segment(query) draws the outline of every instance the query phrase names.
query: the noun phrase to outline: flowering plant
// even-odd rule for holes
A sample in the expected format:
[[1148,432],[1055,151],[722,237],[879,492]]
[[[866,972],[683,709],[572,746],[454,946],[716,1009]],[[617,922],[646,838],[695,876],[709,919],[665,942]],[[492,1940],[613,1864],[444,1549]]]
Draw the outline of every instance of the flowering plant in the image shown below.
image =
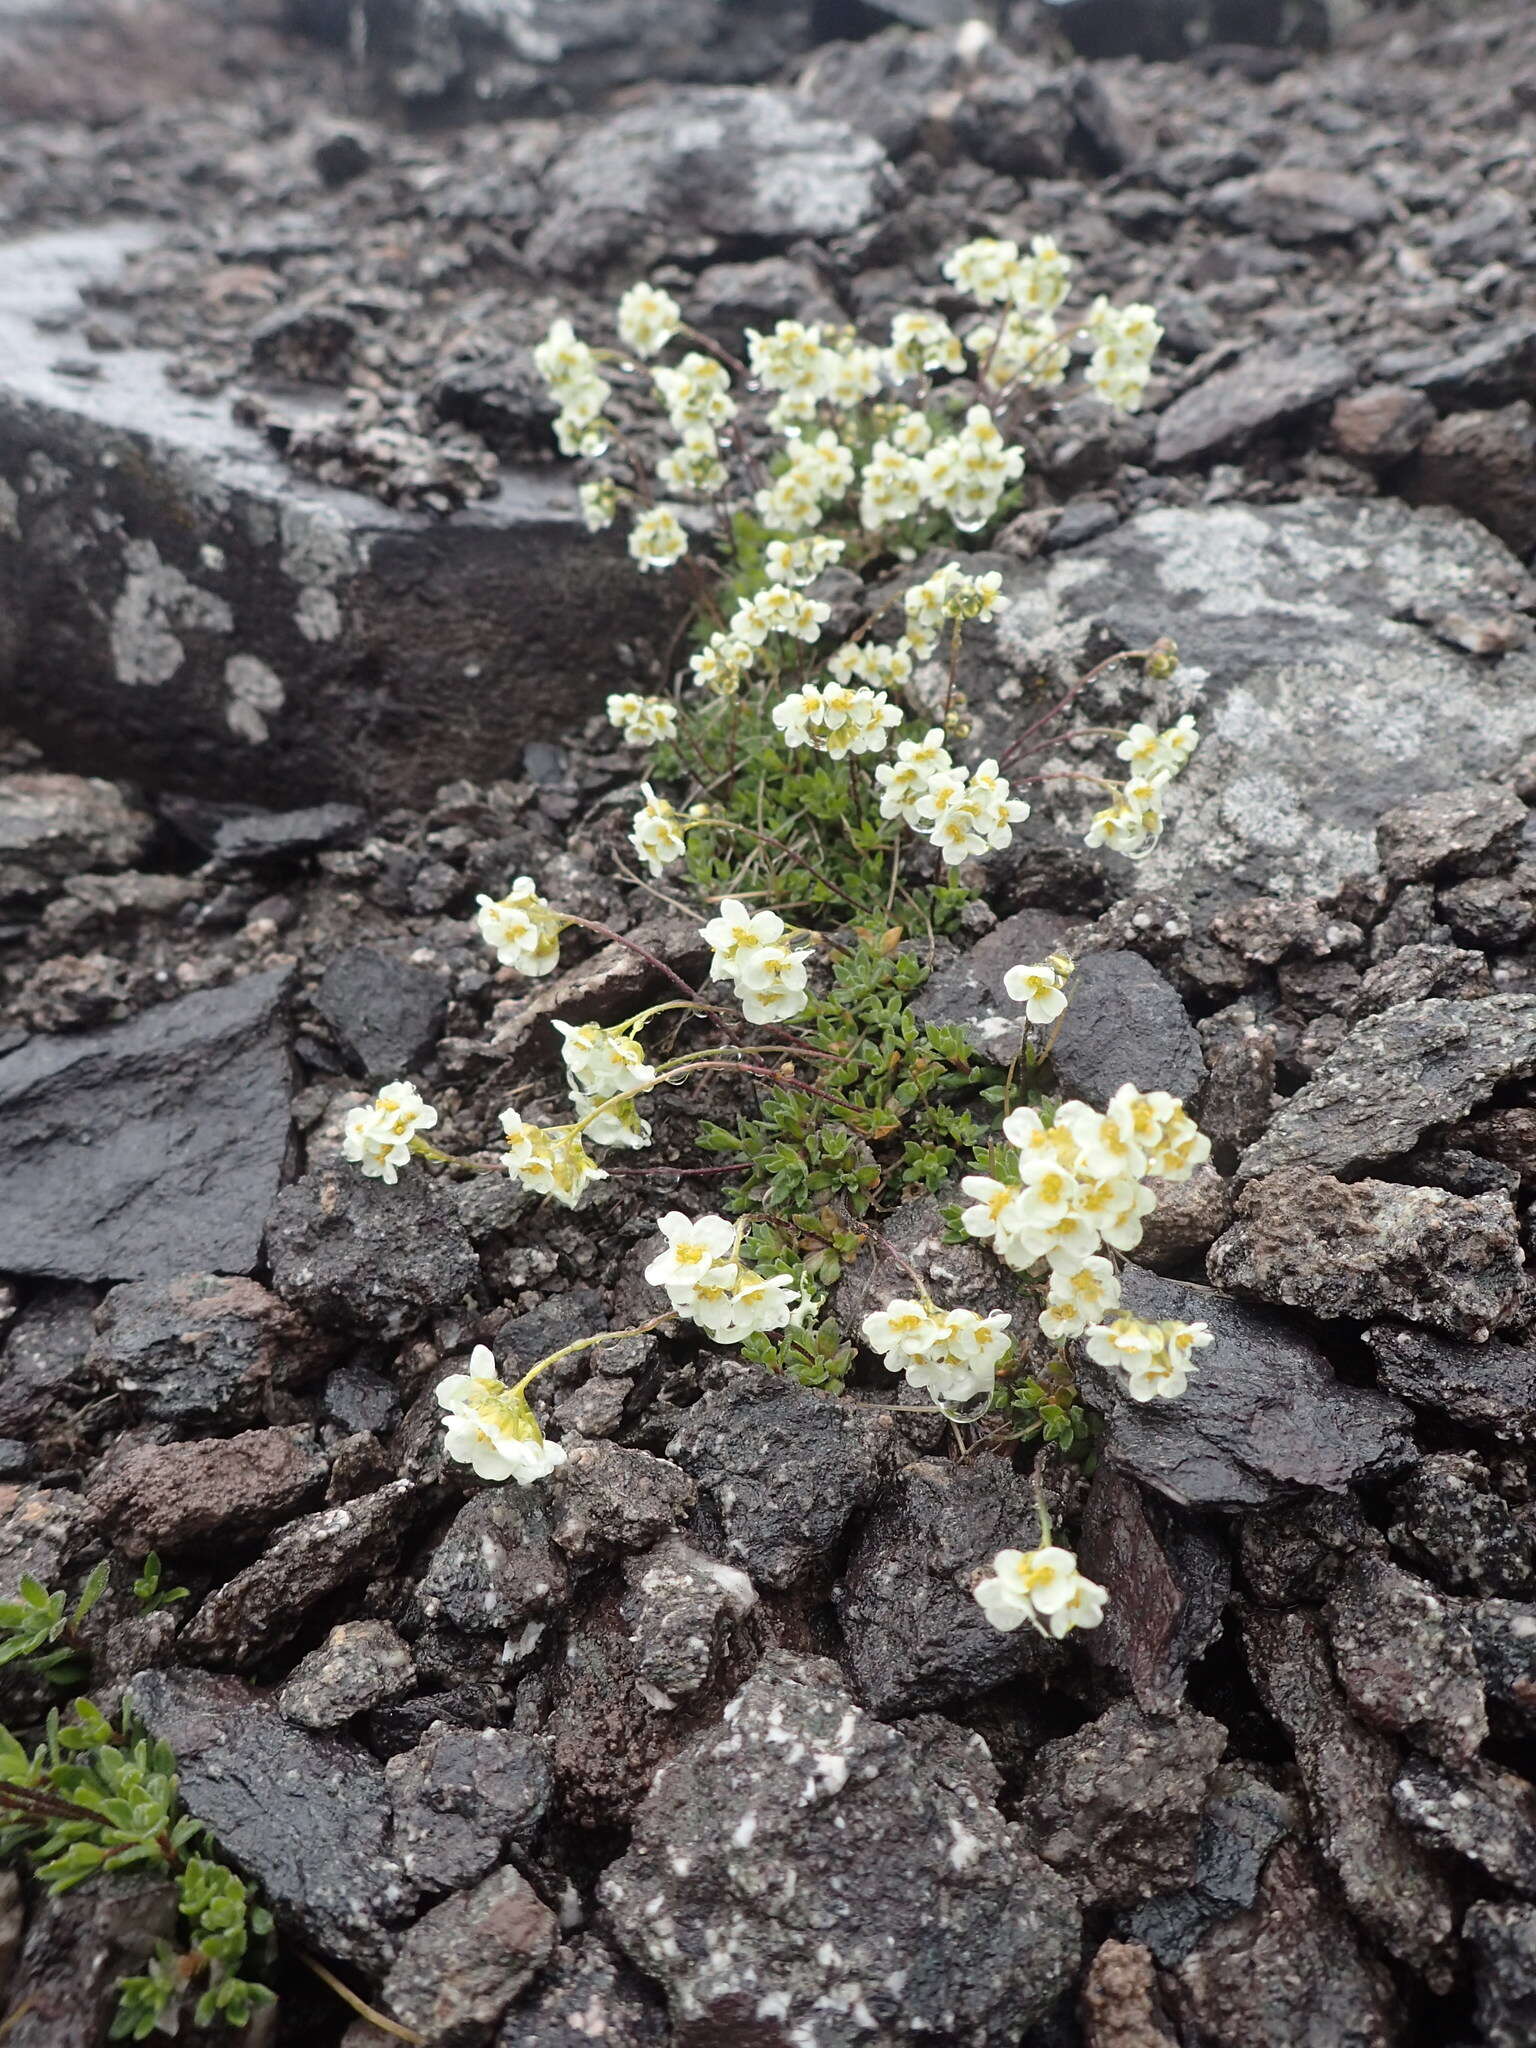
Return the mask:
[[[913,1016],[937,933],[954,925],[1031,809],[1005,768],[1013,753],[1064,718],[1096,669],[994,759],[967,759],[962,650],[1006,610],[1002,572],[945,552],[1007,518],[1025,462],[1014,422],[1057,390],[1079,357],[1087,387],[1112,405],[1138,405],[1160,331],[1149,307],[1065,312],[1072,265],[1050,241],[1030,245],[978,239],[951,253],[943,274],[972,307],[955,325],[930,308],[898,313],[884,342],[784,319],[733,354],[687,325],[669,293],[637,283],[616,308],[617,347],[593,347],[557,320],[535,355],[559,407],[559,446],[592,465],[580,502],[594,532],[625,520],[627,550],[643,571],[685,577],[693,599],[692,649],[651,690],[610,693],[607,720],[645,762],[617,866],[635,887],[691,914],[710,957],[701,988],[628,937],[558,908],[526,874],[478,902],[476,927],[505,971],[534,978],[558,975],[565,936],[587,931],[640,955],[676,993],[614,1024],[553,1018],[571,1113],[562,1123],[504,1110],[500,1160],[456,1159],[429,1139],[438,1112],[403,1080],[348,1118],[346,1156],[390,1184],[413,1157],[468,1170],[504,1170],[528,1193],[574,1208],[617,1170],[604,1157],[649,1150],[666,1092],[703,1078],[751,1093],[745,1114],[697,1133],[729,1177],[718,1213],[662,1212],[643,1276],[664,1306],[639,1329],[696,1332],[836,1393],[856,1361],[852,1338],[960,1427],[982,1429],[1000,1450],[1036,1436],[1091,1461],[1092,1423],[1075,1394],[1072,1345],[1121,1372],[1130,1399],[1176,1399],[1210,1338],[1203,1324],[1145,1324],[1122,1309],[1116,1258],[1137,1245],[1158,1182],[1188,1179],[1211,1148],[1172,1096],[1122,1087],[1102,1111],[1047,1093],[1052,1038],[1070,1001],[1074,962],[1062,953],[1011,968],[1004,988],[1022,1012],[1017,1055],[1004,1074],[957,1031]],[[827,1310],[833,1284],[903,1199],[959,1184],[951,1227],[997,1253],[1000,1306],[935,1302],[920,1274],[848,1333]],[[484,1480],[536,1483],[565,1462],[530,1410],[529,1385],[559,1359],[632,1330],[579,1339],[505,1385],[486,1346],[438,1385],[447,1452]],[[1158,843],[1167,790],[1199,741],[1192,718],[1111,733],[1125,777],[1088,776],[1109,798],[1085,829],[1087,844],[1137,859]],[[1099,1622],[1106,1596],[1051,1539],[1044,1507],[1039,1548],[1000,1553],[975,1595],[995,1625],[1055,1635]],[[1120,657],[1166,679],[1177,650],[1164,642]]]

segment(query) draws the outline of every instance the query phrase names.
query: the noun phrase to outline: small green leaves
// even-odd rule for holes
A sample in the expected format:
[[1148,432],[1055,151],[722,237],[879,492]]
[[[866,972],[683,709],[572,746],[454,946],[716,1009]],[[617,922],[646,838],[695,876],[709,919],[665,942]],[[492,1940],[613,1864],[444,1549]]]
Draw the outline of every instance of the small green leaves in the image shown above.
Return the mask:
[[66,1595],[61,1591],[49,1593],[32,1576],[22,1577],[16,1599],[0,1602],[0,1664],[26,1663],[36,1675],[60,1686],[75,1685],[84,1674],[85,1666],[72,1640],[74,1632],[99,1599],[108,1584],[109,1564],[105,1559],[93,1569],[72,1612],[66,1616]]
[[162,1563],[156,1552],[151,1551],[144,1559],[139,1577],[134,1582],[133,1591],[145,1612],[152,1612],[189,1597],[189,1589],[181,1586],[162,1586]]

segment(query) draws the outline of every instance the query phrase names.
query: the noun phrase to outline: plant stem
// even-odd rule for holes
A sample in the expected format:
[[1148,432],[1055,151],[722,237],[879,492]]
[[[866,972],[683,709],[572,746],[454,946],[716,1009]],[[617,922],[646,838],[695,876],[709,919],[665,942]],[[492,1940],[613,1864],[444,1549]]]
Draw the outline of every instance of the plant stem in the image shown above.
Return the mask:
[[647,1334],[676,1319],[676,1311],[669,1309],[639,1326],[617,1331],[599,1333],[578,1339],[535,1363],[510,1390],[514,1396],[523,1394],[532,1381],[554,1364],[566,1358],[605,1343]]

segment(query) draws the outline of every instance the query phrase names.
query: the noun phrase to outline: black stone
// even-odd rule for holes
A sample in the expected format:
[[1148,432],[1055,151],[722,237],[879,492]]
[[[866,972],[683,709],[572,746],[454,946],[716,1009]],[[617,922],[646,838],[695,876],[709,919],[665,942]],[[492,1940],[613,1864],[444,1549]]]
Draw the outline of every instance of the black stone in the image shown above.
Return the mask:
[[316,990],[316,1006],[364,1076],[388,1079],[420,1069],[441,1036],[446,1011],[447,985],[443,975],[375,946],[359,945],[335,956]]

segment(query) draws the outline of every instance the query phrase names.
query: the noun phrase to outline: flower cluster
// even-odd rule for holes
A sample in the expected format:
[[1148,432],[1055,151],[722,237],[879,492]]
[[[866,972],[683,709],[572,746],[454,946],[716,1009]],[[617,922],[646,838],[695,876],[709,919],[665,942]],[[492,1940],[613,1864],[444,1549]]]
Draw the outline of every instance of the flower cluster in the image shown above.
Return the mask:
[[563,1447],[547,1441],[522,1391],[501,1382],[490,1348],[478,1344],[470,1354],[467,1372],[451,1374],[437,1384],[435,1395],[444,1412],[444,1449],[450,1458],[469,1465],[477,1477],[492,1482],[511,1478],[524,1485],[536,1482],[567,1461]]
[[798,1015],[806,1003],[808,949],[795,950],[786,941],[786,925],[772,910],[750,913],[741,901],[728,897],[721,902],[718,915],[700,929],[712,952],[710,979],[730,981],[748,1021],[755,1023],[783,1022]]
[[648,358],[657,354],[675,335],[681,323],[681,309],[669,293],[641,280],[630,287],[620,299],[617,311],[616,326],[621,338],[635,353]]
[[771,483],[755,492],[754,505],[767,528],[794,535],[819,525],[828,507],[840,502],[852,486],[855,473],[854,454],[829,427],[814,436],[799,437],[790,444],[785,464]]
[[560,451],[567,456],[597,457],[606,451],[610,432],[602,416],[613,387],[597,370],[597,355],[588,345],[578,339],[568,319],[557,319],[533,353],[534,363],[561,408],[553,425]]
[[992,1573],[977,1584],[973,1595],[995,1628],[1010,1633],[1027,1622],[1041,1633],[1061,1640],[1073,1629],[1098,1627],[1108,1600],[1108,1591],[1079,1572],[1075,1553],[1049,1543],[1032,1551],[1002,1550],[994,1556]]
[[928,1392],[941,1408],[964,1407],[980,1396],[989,1401],[995,1386],[996,1369],[1010,1350],[1010,1315],[1001,1311],[982,1316],[965,1309],[941,1310],[926,1298],[890,1300],[885,1309],[865,1316],[861,1329],[865,1340],[891,1371],[903,1373],[910,1385]]
[[1210,1156],[1210,1144],[1175,1098],[1163,1091],[1142,1092],[1128,1084],[1116,1092],[1104,1114],[1077,1100],[1062,1104],[1048,1126],[1034,1108],[1015,1109],[1002,1125],[1006,1141],[1017,1149],[1017,1182],[1003,1182],[981,1174],[964,1178],[961,1189],[972,1201],[960,1219],[969,1235],[989,1242],[1006,1264],[1020,1271],[1045,1269],[1049,1288],[1040,1326],[1051,1337],[1078,1336],[1119,1306],[1119,1281],[1101,1246],[1128,1252],[1140,1241],[1143,1220],[1155,1204],[1146,1179],[1185,1181]]
[[585,1134],[593,1143],[627,1149],[641,1149],[651,1141],[651,1126],[641,1117],[636,1099],[620,1101],[615,1098],[653,1087],[659,1078],[656,1069],[647,1063],[643,1044],[629,1032],[607,1029],[595,1022],[577,1026],[557,1017],[553,1026],[563,1037],[562,1058],[567,1071],[570,1097]]
[[628,539],[628,552],[643,570],[666,570],[687,553],[687,533],[673,510],[668,505],[657,505],[644,510],[634,520]]
[[1101,296],[1093,302],[1084,329],[1093,349],[1084,377],[1090,389],[1106,403],[1132,413],[1140,407],[1150,373],[1151,362],[1163,332],[1152,307],[1141,303],[1115,309]]
[[643,696],[635,693],[614,694],[607,698],[606,709],[609,722],[619,729],[626,743],[632,745],[655,745],[672,738],[677,731],[677,709],[669,699]]
[[433,1128],[438,1122],[438,1110],[425,1103],[413,1085],[399,1080],[384,1087],[371,1105],[354,1108],[345,1119],[343,1155],[349,1162],[360,1165],[365,1176],[381,1178],[387,1186],[396,1184],[398,1169],[409,1162],[416,1133]]
[[579,1124],[543,1126],[525,1122],[518,1111],[508,1108],[499,1118],[507,1142],[503,1162],[510,1177],[534,1194],[550,1196],[564,1207],[575,1208],[590,1185],[609,1177],[586,1152]]
[[631,842],[653,876],[660,876],[669,864],[681,858],[686,851],[685,826],[674,806],[666,799],[655,794],[650,784],[641,784],[645,802],[632,818]]
[[1001,592],[1001,572],[993,571],[974,576],[965,573],[956,562],[949,562],[902,595],[906,622],[905,641],[913,653],[924,659],[936,650],[945,623],[988,622],[1010,602]]
[[1085,1349],[1098,1364],[1123,1372],[1126,1395],[1137,1402],[1176,1398],[1185,1392],[1189,1378],[1199,1370],[1192,1354],[1215,1341],[1204,1321],[1148,1323],[1124,1314],[1107,1323],[1093,1325],[1087,1333]]
[[1162,731],[1145,724],[1134,724],[1115,751],[1135,771],[1122,786],[1114,786],[1114,801],[1095,815],[1084,838],[1090,848],[1103,846],[1132,859],[1144,858],[1156,848],[1164,828],[1164,799],[1167,787],[1188,762],[1200,740],[1193,716],[1187,713],[1173,726]]
[[996,761],[988,758],[972,770],[956,765],[934,772],[911,808],[946,865],[955,866],[968,859],[1008,846],[1012,839],[1012,826],[1030,817],[1029,803],[1011,796],[1009,781],[1000,775]]
[[495,950],[499,963],[533,978],[553,972],[559,961],[559,938],[564,922],[540,895],[529,876],[517,877],[507,895],[499,900],[479,894],[476,924],[482,939]]
[[771,633],[779,633],[812,644],[820,638],[821,626],[830,615],[830,605],[808,597],[800,590],[784,584],[770,584],[751,598],[743,600],[730,620],[729,637],[754,648],[761,647]]
[[718,1214],[692,1219],[675,1210],[659,1218],[658,1226],[667,1247],[645,1270],[646,1282],[664,1290],[676,1314],[696,1324],[717,1342],[735,1343],[753,1334],[784,1329],[791,1320],[799,1296],[787,1276],[758,1274],[738,1259],[739,1230]]
[[889,733],[902,722],[902,711],[889,703],[885,692],[864,687],[851,689],[839,681],[822,688],[809,683],[780,701],[771,715],[788,748],[810,747],[838,761],[850,755],[884,751]]
[[1043,1026],[1052,1023],[1063,1014],[1067,1006],[1066,984],[1074,970],[1075,963],[1065,953],[1054,953],[1045,962],[1011,967],[1004,975],[1003,984],[1006,993],[1012,1001],[1023,1004],[1028,1023]]
[[947,513],[958,530],[969,533],[978,531],[994,517],[1007,486],[1023,474],[1024,456],[1021,448],[1008,445],[985,404],[969,407],[962,431],[935,444],[922,459],[923,501],[937,510]]

